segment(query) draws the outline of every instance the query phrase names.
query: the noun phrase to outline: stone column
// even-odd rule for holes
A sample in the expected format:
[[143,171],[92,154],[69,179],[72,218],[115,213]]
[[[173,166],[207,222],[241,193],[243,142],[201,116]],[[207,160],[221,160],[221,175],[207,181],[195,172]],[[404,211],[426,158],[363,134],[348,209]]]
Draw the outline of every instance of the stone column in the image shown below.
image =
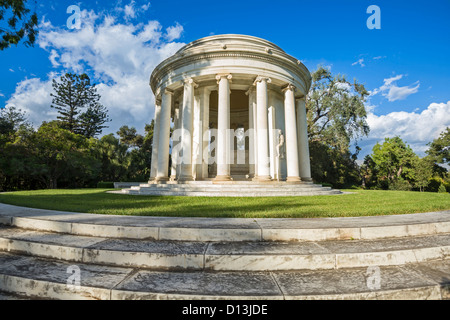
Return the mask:
[[257,107],[257,142],[258,146],[257,163],[257,175],[255,178],[256,181],[271,181],[270,173],[269,152],[268,129],[268,95],[267,84],[271,82],[271,79],[266,77],[258,77],[255,82],[256,83]]
[[256,117],[256,107],[255,109],[256,102],[254,88],[252,87],[245,93],[249,98],[249,126],[248,130],[249,144],[249,178],[253,179],[256,175],[256,155],[257,157],[256,148],[256,127],[255,123]]
[[285,98],[284,102],[285,114],[285,148],[286,152],[287,172],[287,182],[300,182],[298,152],[297,125],[296,123],[295,100],[295,87],[289,83],[283,90]]
[[203,179],[208,179],[208,172],[209,150],[209,119],[210,97],[211,91],[207,88],[203,88],[200,93],[201,97],[202,124],[203,128],[202,133],[202,143],[201,147],[202,165],[202,169]]
[[158,165],[158,151],[159,139],[160,123],[161,105],[161,101],[156,99],[155,106],[154,128],[153,141],[152,148],[151,169],[151,173],[149,181],[149,183],[155,182],[154,181],[157,175]]
[[192,171],[192,145],[193,131],[194,91],[197,86],[193,79],[190,78],[185,80],[184,84],[184,88],[182,118],[182,137],[181,141],[182,145],[182,160],[180,170],[179,182],[191,181],[193,180]]
[[160,123],[158,144],[158,167],[157,171],[156,182],[165,182],[169,180],[168,172],[169,168],[170,135],[170,125],[173,91],[165,89],[162,94],[161,110],[160,119],[159,123]]
[[216,77],[219,85],[218,96],[218,124],[216,157],[217,163],[217,175],[214,181],[231,181],[230,170],[230,139],[229,135],[230,125],[230,80],[232,79],[232,75],[228,74],[223,74]]
[[[170,181],[175,181],[177,177],[177,166],[179,161],[178,160],[178,151],[177,153],[179,141],[173,141],[172,154],[172,159],[171,172]],[[174,115],[173,119],[174,123],[174,130],[179,130],[180,128],[180,112],[179,105],[178,107],[175,103]]]
[[299,162],[299,166],[300,176],[302,181],[312,181],[311,174],[310,161],[309,146],[308,137],[307,124],[306,105],[305,98],[297,99],[297,124],[298,140]]

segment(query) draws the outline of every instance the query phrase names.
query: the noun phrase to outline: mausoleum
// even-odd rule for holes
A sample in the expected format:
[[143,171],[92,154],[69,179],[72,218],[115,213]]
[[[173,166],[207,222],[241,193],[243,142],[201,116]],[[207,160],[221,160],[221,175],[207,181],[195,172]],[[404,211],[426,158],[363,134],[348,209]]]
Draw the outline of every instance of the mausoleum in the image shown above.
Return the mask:
[[155,97],[155,120],[150,181],[148,185],[194,185],[196,181],[215,185],[242,182],[247,185],[274,184],[302,185],[307,184],[312,186],[305,100],[311,85],[310,73],[300,60],[291,56],[271,42],[252,36],[230,34],[206,37],[188,44],[155,68],[150,79],[150,85]]

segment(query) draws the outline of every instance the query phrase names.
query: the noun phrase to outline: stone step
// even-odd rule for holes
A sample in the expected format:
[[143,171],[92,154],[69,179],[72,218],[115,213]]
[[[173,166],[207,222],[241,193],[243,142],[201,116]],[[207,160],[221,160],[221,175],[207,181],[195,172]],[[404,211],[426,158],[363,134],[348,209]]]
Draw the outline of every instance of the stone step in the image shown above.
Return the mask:
[[124,189],[121,191],[110,191],[109,193],[117,194],[138,195],[161,196],[180,196],[203,197],[277,197],[300,196],[313,196],[336,195],[340,195],[343,193],[338,190],[325,189],[285,190],[270,189],[266,190],[217,190],[195,189],[180,189],[176,188],[168,189],[161,189],[141,188],[139,189]]
[[102,266],[80,263],[75,264],[53,260],[0,252],[0,291],[23,295],[33,298],[62,299],[94,299],[109,300],[142,299],[150,300],[177,299],[191,300],[208,299],[246,300],[251,299],[369,299],[436,299],[448,299],[450,295],[450,260],[445,260],[399,266],[382,266],[374,268],[354,268],[335,270],[286,271],[268,272],[218,272],[202,271],[180,272],[152,271],[133,268]]
[[244,193],[259,193],[263,194],[267,192],[273,193],[296,192],[310,192],[331,191],[332,189],[328,187],[326,188],[316,188],[308,187],[294,188],[296,187],[282,188],[273,187],[261,188],[262,187],[252,189],[248,188],[241,188],[237,186],[229,187],[212,187],[214,186],[206,187],[190,187],[182,186],[184,187],[176,186],[165,186],[163,187],[134,187],[127,189],[123,189],[130,191],[148,191],[155,192],[170,191],[193,192],[208,192],[217,193],[228,192],[237,193],[235,192]]
[[400,239],[300,242],[211,242],[174,241],[125,240],[96,237],[77,236],[4,227],[0,229],[0,250],[39,257],[101,265],[110,265],[122,267],[134,267],[152,269],[185,270],[246,271],[267,271],[335,269],[376,266],[398,265],[450,258],[450,234],[445,234],[423,237],[411,237]]
[[188,189],[197,188],[222,189],[229,189],[234,190],[237,188],[244,190],[247,189],[265,189],[269,188],[276,189],[314,189],[329,188],[327,187],[322,187],[321,185],[306,183],[297,184],[277,183],[269,183],[265,184],[261,183],[257,184],[239,184],[235,183],[229,184],[208,184],[204,183],[188,184],[142,184],[138,186],[131,186],[130,189],[149,188],[163,189],[172,188]]
[[128,239],[191,241],[307,241],[342,240],[354,239],[359,240],[370,240],[397,237],[422,236],[450,233],[450,211],[385,216],[312,219],[296,219],[286,218],[282,219],[248,218],[208,218],[166,217],[120,216],[66,212],[19,207],[0,203],[0,224],[27,229],[86,236]]

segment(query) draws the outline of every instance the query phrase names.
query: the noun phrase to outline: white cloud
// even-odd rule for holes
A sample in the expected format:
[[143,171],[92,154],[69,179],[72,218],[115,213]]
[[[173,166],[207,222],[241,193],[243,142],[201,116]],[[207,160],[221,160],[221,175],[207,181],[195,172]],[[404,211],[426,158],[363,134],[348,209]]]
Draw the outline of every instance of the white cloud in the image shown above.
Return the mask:
[[11,68],[10,67],[9,71],[14,73],[15,71]]
[[0,92],[0,97],[5,97],[5,95]]
[[397,86],[396,82],[402,79],[404,75],[398,75],[390,78],[384,79],[384,85],[379,88],[377,88],[370,92],[370,95],[373,96],[381,92],[382,95],[386,97],[391,102],[399,100],[403,100],[412,94],[417,93],[420,86],[420,82],[418,81],[413,84],[413,85],[401,87]]
[[416,153],[423,155],[428,148],[427,144],[437,138],[446,128],[450,126],[450,100],[446,103],[432,103],[425,110],[420,113],[412,112],[393,112],[386,115],[382,115],[378,116],[372,113],[368,113],[367,121],[370,127],[371,131],[367,140],[374,142],[381,142],[387,137],[393,137],[398,136],[410,145]]
[[372,60],[378,60],[386,58],[386,56],[377,56],[372,58],[374,59]]
[[163,35],[161,24],[157,21],[150,21],[144,24],[120,23],[110,16],[83,10],[82,15],[83,24],[81,29],[76,31],[54,26],[48,21],[41,22],[38,42],[39,46],[49,52],[49,58],[52,62],[55,72],[48,75],[47,79],[32,78],[24,80],[17,85],[15,92],[7,102],[27,111],[31,121],[37,126],[44,120],[51,120],[56,119],[54,110],[50,109],[52,88],[51,84],[53,79],[58,79],[61,73],[69,71],[79,73],[87,71],[94,83],[99,83],[98,90],[102,97],[101,103],[108,108],[110,117],[113,121],[109,124],[110,128],[103,133],[115,132],[122,125],[135,126],[138,130],[143,131],[144,125],[150,122],[154,114],[154,97],[148,84],[150,75],[154,68],[163,60],[178,51],[184,44],[175,41],[177,32],[173,32],[171,37],[167,38]]
[[136,16],[135,7],[134,9],[135,2],[136,1],[132,0],[129,5],[125,5],[124,10],[125,18],[135,18]]
[[[26,79],[18,84],[13,95],[7,102],[7,106],[14,106],[23,111],[25,111],[28,119],[32,124],[36,126],[40,125],[42,121],[56,119],[56,115],[55,110],[50,107],[52,100],[50,93],[52,90],[52,84],[51,80],[42,80],[38,78],[33,78],[31,79]],[[53,79],[56,74],[50,74],[49,78]]]
[[184,31],[183,26],[182,26],[178,23],[177,22],[175,26],[172,26],[166,29],[166,40],[170,42],[181,37],[182,32]]
[[362,57],[361,59],[360,59],[357,61],[353,63],[352,62],[352,66],[354,66],[358,64],[362,67],[365,67],[364,60]]

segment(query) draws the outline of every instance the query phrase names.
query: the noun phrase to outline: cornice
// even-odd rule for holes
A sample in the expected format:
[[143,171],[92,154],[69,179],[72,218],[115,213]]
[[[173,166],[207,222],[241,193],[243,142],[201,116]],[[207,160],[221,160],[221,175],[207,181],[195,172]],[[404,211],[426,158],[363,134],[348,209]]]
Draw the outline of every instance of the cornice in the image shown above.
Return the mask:
[[264,52],[254,51],[240,50],[236,51],[228,50],[219,51],[213,50],[210,52],[203,52],[187,54],[176,54],[164,61],[155,68],[151,76],[150,82],[153,92],[157,89],[157,85],[161,80],[172,72],[182,67],[190,65],[203,60],[222,58],[240,58],[257,60],[276,65],[284,69],[287,69],[294,73],[302,79],[309,90],[311,79],[308,69],[298,60],[284,53],[270,54]]

